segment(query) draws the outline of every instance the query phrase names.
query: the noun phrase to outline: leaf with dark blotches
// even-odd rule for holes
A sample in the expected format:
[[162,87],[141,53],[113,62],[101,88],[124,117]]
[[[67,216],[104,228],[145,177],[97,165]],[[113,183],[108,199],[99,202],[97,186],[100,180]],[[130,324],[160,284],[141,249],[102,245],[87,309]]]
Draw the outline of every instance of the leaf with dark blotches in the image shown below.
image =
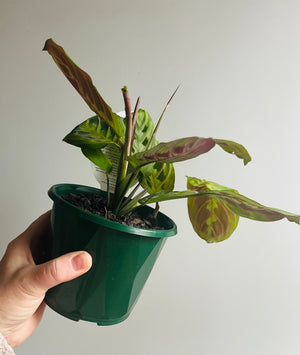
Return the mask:
[[119,146],[118,139],[114,132],[110,129],[105,122],[101,121],[99,123],[98,117],[94,116],[83,122],[74,128],[70,133],[65,136],[63,140],[67,143],[81,148],[92,149],[100,149],[104,148],[107,144],[113,144]]
[[[149,166],[148,165],[141,169],[141,186],[149,192],[147,193],[155,193],[162,190],[167,191],[171,191],[174,189],[175,175],[173,164],[165,163],[154,163]],[[150,174],[147,174],[147,167],[150,167]]]
[[[138,177],[142,187],[150,193],[159,192],[157,191],[166,190],[170,191],[174,189],[175,174],[174,169],[172,164],[162,163],[153,163],[145,166],[141,168],[140,172]],[[133,145],[133,153],[144,152],[148,146],[151,148],[159,144],[159,143],[153,136],[152,141],[151,138],[154,130],[154,125],[152,119],[150,115],[147,111],[140,109],[137,116],[135,133],[135,137]],[[150,139],[151,140],[150,145],[149,144]]]
[[[133,154],[145,151],[148,144],[150,140],[154,130],[154,124],[152,119],[149,113],[143,109],[139,109],[136,120],[135,135],[133,143],[133,148],[132,150]],[[150,148],[158,144],[158,141],[154,138],[151,143]]]

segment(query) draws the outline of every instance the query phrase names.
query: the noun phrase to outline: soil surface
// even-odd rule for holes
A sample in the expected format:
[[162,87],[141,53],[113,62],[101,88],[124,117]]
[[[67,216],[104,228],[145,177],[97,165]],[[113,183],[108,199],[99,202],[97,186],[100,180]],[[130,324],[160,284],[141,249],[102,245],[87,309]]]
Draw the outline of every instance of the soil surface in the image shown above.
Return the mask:
[[112,221],[120,223],[129,226],[138,228],[160,230],[166,229],[163,227],[158,225],[157,221],[150,212],[147,216],[141,216],[139,213],[138,209],[137,209],[123,217],[117,216],[107,209],[106,204],[106,199],[98,194],[70,194],[62,196],[66,201],[84,210]]

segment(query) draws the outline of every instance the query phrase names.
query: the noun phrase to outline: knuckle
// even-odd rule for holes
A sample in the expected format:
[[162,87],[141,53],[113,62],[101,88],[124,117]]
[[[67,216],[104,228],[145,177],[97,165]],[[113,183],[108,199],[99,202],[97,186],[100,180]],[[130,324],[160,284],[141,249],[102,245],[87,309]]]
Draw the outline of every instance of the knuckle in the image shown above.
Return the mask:
[[57,261],[55,260],[53,260],[47,269],[47,275],[45,275],[49,277],[49,279],[50,279],[54,281],[54,282],[58,282],[59,281],[59,277],[58,270]]
[[37,283],[44,286],[44,288],[48,289],[49,285],[55,285],[61,282],[60,280],[60,276],[58,270],[58,265],[57,260],[53,260],[47,264],[42,268],[42,272],[38,274],[37,281]]

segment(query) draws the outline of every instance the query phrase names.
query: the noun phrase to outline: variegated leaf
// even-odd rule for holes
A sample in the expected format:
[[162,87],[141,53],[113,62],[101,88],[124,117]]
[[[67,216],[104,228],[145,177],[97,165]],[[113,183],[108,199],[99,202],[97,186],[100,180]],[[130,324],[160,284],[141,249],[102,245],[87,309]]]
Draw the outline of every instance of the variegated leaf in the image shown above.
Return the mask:
[[221,139],[214,139],[217,145],[218,145],[225,151],[229,153],[234,154],[239,158],[243,159],[245,165],[251,161],[251,157],[250,155],[244,146],[238,143],[232,141]]
[[213,198],[216,198],[226,204],[229,209],[236,214],[242,217],[260,221],[276,221],[285,218],[292,222],[300,224],[300,215],[277,209],[265,206],[240,194],[235,190],[221,186],[220,185],[195,178],[188,178],[188,188],[199,192],[201,194],[205,194]]
[[108,126],[112,128],[119,137],[124,136],[124,128],[118,117],[114,115],[109,105],[104,100],[98,92],[89,75],[75,64],[65,52],[63,48],[55,43],[52,39],[48,39],[45,43],[43,50],[46,50],[50,54],[57,65],[66,77],[92,110],[97,114],[99,118],[105,122]]
[[143,170],[148,168],[148,165],[141,169],[143,175],[141,184],[144,189],[147,189],[148,193],[152,194],[163,190],[167,191],[171,191],[174,189],[175,177],[175,173],[174,168],[172,164],[164,163],[155,163],[150,165],[151,169],[150,174],[145,173]]
[[[148,143],[151,138],[154,128],[154,124],[152,119],[150,115],[147,111],[140,109],[138,113],[136,121],[135,136],[133,144],[133,148],[132,153],[134,154],[136,153],[145,151],[146,148]],[[158,144],[159,142],[155,139],[153,139],[151,143],[150,148]]]
[[156,146],[144,152],[138,153],[128,158],[131,164],[135,166],[141,166],[152,163],[159,162],[168,163],[172,163],[186,160],[194,158],[199,155],[207,152],[215,146],[215,141],[211,138],[188,137],[179,139],[166,143],[160,143]]
[[190,220],[195,231],[200,237],[209,243],[219,242],[228,239],[236,228],[240,217],[229,209],[226,203],[219,199],[213,196],[204,193],[212,189],[222,191],[229,189],[219,185],[194,178],[188,178],[188,188],[199,193],[198,197],[192,197],[188,198],[188,211]]
[[[143,188],[148,190],[149,194],[163,190],[172,191],[174,187],[175,175],[174,169],[172,164],[154,163],[145,166],[140,170],[139,179]],[[145,151],[150,139],[151,139],[154,128],[154,124],[151,117],[147,111],[140,109],[138,112],[136,123],[135,138],[133,146],[133,154],[136,153]],[[150,148],[155,146],[160,143],[153,137],[150,144]]]
[[94,116],[83,122],[74,128],[63,140],[68,143],[81,148],[88,149],[100,149],[104,147],[109,144],[113,144],[119,147],[119,142],[117,137],[113,131],[102,121],[99,122],[98,117]]
[[204,239],[209,242],[217,242],[228,238],[236,228],[239,216],[260,221],[275,221],[285,218],[290,221],[300,224],[300,215],[273,208],[264,206],[240,194],[235,190],[204,180],[188,177],[188,191],[161,191],[147,196],[139,200],[142,205],[176,199],[188,198],[188,206],[192,224],[198,234]]
[[292,213],[282,210],[262,205],[257,202],[246,197],[242,195],[229,191],[224,191],[220,192],[216,191],[212,191],[208,193],[212,196],[214,195],[218,198],[225,202],[232,211],[242,217],[243,217],[259,221],[267,221],[265,222],[281,220],[285,218],[291,222],[296,222],[294,223],[300,224],[300,215]]
[[112,164],[110,160],[101,150],[97,149],[92,149],[82,148],[82,152],[85,156],[87,158],[97,166],[101,169],[108,174],[111,172],[112,168]]

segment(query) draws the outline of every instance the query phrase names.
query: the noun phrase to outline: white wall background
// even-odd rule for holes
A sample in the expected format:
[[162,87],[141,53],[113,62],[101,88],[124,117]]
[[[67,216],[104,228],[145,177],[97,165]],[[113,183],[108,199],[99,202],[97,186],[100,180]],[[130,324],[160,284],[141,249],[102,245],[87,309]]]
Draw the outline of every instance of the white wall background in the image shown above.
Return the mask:
[[[300,2],[296,0],[154,0],[150,1],[138,0],[76,0],[28,1],[0,0],[0,55],[1,183],[0,216],[1,229],[0,252],[4,252],[7,243],[25,229],[28,224],[52,205],[46,193],[51,185],[62,182],[73,182],[96,186],[89,164],[76,148],[63,143],[61,139],[77,124],[93,114],[59,71],[48,54],[41,51],[45,40],[50,37],[63,46],[76,63],[91,74],[97,87],[116,112],[124,108],[120,88],[126,83],[133,99],[141,94],[143,105],[156,119],[176,85],[181,82],[181,88],[168,112],[158,138],[163,141],[190,135],[211,136],[235,140],[245,144],[254,160],[245,168],[241,161],[216,148],[204,157],[177,165],[177,189],[185,189],[185,175],[193,175],[233,187],[264,204],[300,213],[299,190],[300,41]],[[18,355],[64,354],[197,355],[234,355],[299,354],[300,348],[300,228],[288,222],[260,223],[243,219],[232,238],[220,244],[208,245],[194,234],[188,221],[185,200],[161,206],[178,223],[179,235],[169,240],[130,318],[122,324],[109,327],[99,327],[91,323],[70,321],[48,310],[35,334],[16,350]]]

